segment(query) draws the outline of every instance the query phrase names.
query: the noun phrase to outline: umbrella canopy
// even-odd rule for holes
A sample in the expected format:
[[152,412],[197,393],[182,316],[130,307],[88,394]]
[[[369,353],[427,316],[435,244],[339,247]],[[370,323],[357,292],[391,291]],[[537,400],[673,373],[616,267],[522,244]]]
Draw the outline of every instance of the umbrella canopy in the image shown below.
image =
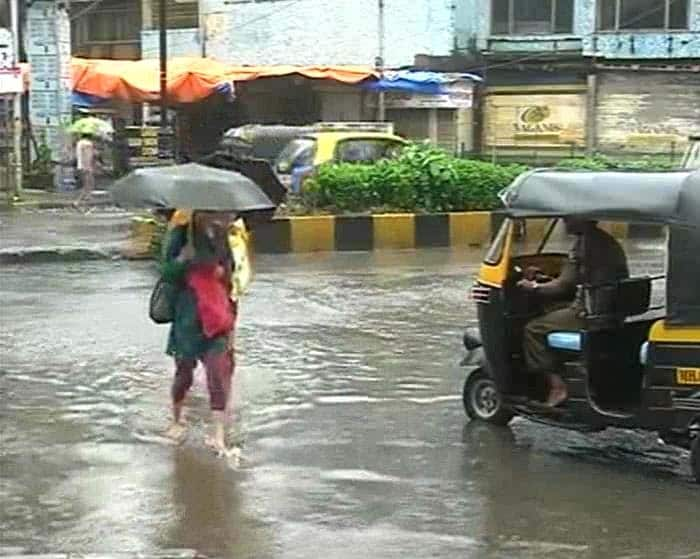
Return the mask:
[[237,172],[242,174],[254,181],[277,206],[283,202],[287,195],[287,190],[281,183],[267,161],[261,159],[251,158],[240,158],[225,152],[218,151],[201,159],[200,162],[207,165],[218,168]]
[[189,164],[138,169],[115,183],[113,193],[116,203],[125,207],[175,208],[197,210],[228,211],[237,213],[266,212],[275,210],[275,205],[257,184],[241,173],[214,168],[194,163]]
[[78,135],[85,134],[102,138],[108,138],[112,136],[114,132],[112,125],[107,121],[94,117],[85,117],[77,120],[70,125],[69,132]]

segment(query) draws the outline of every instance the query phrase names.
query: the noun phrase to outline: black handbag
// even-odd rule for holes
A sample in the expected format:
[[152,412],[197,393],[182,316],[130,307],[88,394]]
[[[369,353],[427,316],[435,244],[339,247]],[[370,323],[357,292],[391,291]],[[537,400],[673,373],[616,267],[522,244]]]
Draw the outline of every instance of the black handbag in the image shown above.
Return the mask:
[[172,322],[174,317],[174,306],[176,286],[171,283],[165,281],[161,278],[157,282],[152,292],[149,303],[149,316],[154,323],[159,324],[167,324]]

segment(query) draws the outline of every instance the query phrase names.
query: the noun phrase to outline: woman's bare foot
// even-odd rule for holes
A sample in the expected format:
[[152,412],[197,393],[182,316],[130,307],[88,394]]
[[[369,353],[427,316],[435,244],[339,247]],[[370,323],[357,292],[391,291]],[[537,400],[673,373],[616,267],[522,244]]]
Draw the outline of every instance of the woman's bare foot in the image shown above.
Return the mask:
[[170,439],[173,443],[178,444],[182,443],[186,437],[187,432],[187,428],[186,424],[179,422],[172,422],[166,431],[165,436]]
[[215,435],[207,435],[204,440],[205,446],[209,448],[215,452],[218,456],[222,457],[227,455],[228,451],[226,446],[225,441],[219,438]]
[[234,458],[238,458],[241,450],[235,447],[229,448],[226,445],[226,412],[216,410],[212,412],[212,430],[211,434],[205,437],[205,445],[213,450],[219,457]]
[[551,375],[550,380],[550,392],[546,404],[550,407],[556,407],[563,403],[568,397],[567,386],[561,377],[557,375]]

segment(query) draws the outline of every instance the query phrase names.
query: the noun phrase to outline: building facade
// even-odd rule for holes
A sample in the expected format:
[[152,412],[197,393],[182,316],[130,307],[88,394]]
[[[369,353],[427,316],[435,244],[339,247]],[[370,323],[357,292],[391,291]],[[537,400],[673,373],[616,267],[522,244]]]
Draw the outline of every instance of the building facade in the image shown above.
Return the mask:
[[483,105],[482,147],[486,150],[513,152],[530,151],[553,155],[586,151],[638,154],[681,152],[688,135],[700,133],[700,0],[464,0],[459,6],[457,17],[457,42],[459,50],[479,57],[488,85]]
[[[380,52],[380,17],[378,0],[292,0],[200,0],[192,3],[170,0],[180,5],[196,4],[198,12],[197,20],[190,20],[191,27],[181,26],[171,33],[170,45],[174,52],[196,56],[210,56],[225,62],[255,65],[268,64],[333,65],[373,65]],[[452,53],[456,37],[456,3],[452,0],[384,0],[384,60],[388,67],[412,65],[416,54],[439,56]],[[144,57],[155,55],[158,48],[156,0],[143,0],[144,28],[142,38]]]
[[[456,46],[457,3],[452,0],[383,0],[334,0],[201,0],[193,5],[190,18],[168,26],[168,51],[170,56],[207,56],[227,63],[251,65],[358,65],[374,67],[381,52],[386,68],[412,66],[417,56],[450,57]],[[307,80],[300,78],[264,79],[238,86],[238,97],[242,104],[240,112],[243,122],[300,124],[318,121],[348,121],[373,120],[377,115],[376,95],[370,94],[358,86],[344,85],[329,81]],[[388,116],[397,122],[397,131],[416,139],[428,139],[451,150],[471,149],[471,111],[451,109],[441,110],[403,104],[399,106],[388,106]],[[141,36],[143,58],[158,57],[157,0],[142,0],[143,28]]]

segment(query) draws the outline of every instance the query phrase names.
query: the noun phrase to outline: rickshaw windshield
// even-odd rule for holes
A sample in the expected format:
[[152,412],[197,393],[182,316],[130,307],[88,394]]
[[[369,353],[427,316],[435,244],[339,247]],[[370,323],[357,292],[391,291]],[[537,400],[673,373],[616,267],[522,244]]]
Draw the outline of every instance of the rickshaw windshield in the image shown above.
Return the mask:
[[558,218],[543,220],[531,220],[507,218],[502,224],[484,259],[485,263],[491,265],[499,265],[503,256],[511,225],[514,229],[512,237],[512,256],[519,256],[525,254],[541,254],[545,252],[557,252],[566,251],[565,241],[561,240],[561,235],[557,236],[553,234],[560,222]]
[[505,219],[502,224],[484,259],[484,262],[490,265],[498,265],[502,259],[508,234],[510,224],[508,219]]

